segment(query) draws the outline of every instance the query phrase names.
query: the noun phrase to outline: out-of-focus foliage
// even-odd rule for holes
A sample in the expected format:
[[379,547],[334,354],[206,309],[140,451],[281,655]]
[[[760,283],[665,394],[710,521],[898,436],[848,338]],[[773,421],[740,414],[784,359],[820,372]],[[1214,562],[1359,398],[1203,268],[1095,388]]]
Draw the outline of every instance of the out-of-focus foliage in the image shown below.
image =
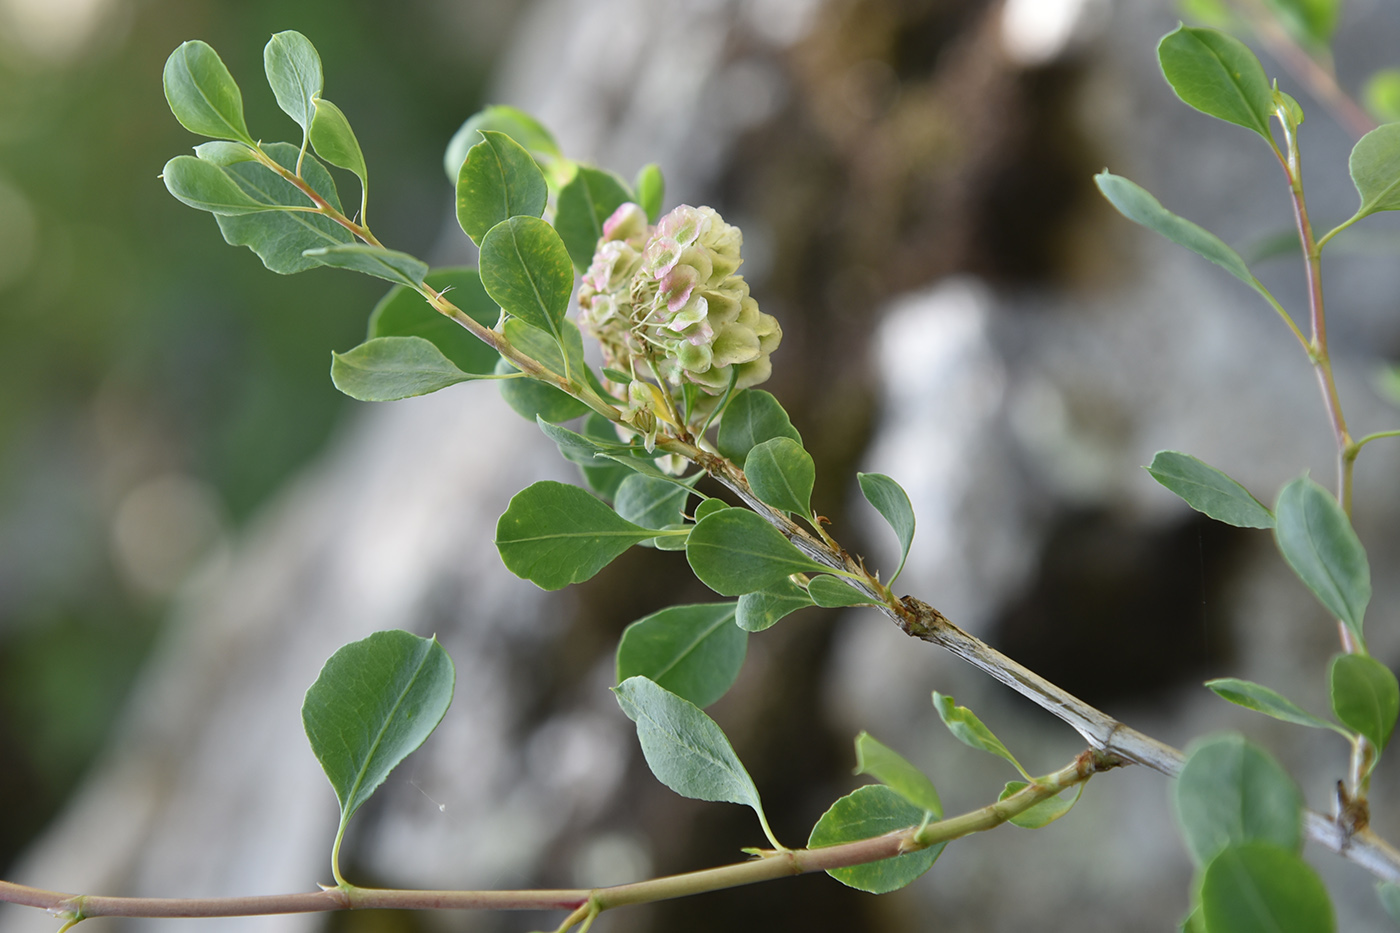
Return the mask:
[[[159,87],[168,50],[187,36],[218,38],[236,74],[261,76],[261,48],[274,31],[314,28],[336,99],[352,111],[369,160],[378,165],[376,230],[407,249],[427,254],[439,231],[422,223],[448,205],[436,157],[464,116],[479,108],[483,78],[511,14],[510,4],[473,5],[471,18],[449,3],[377,4],[99,0],[57,12],[38,0],[0,3],[0,610],[0,787],[12,816],[0,823],[0,869],[57,806],[95,752],[156,630],[173,586],[321,446],[350,405],[326,377],[331,354],[363,339],[365,311],[384,291],[371,280],[319,270],[289,278],[268,275],[252,252],[227,248],[208,217],[187,210],[166,195],[157,176],[170,153],[192,145],[190,135],[173,123]],[[271,92],[247,93],[247,119],[263,138],[301,142],[302,129],[279,110]],[[344,190],[357,190],[355,178],[339,174]]]

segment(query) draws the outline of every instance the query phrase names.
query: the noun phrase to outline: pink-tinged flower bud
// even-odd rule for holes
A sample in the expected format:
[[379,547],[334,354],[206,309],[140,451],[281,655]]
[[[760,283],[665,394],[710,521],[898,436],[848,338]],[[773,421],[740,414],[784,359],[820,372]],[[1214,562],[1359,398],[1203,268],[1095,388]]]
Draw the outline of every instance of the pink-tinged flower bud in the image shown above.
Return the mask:
[[[608,220],[580,290],[579,326],[599,340],[608,367],[652,377],[676,387],[689,382],[714,397],[723,394],[732,382],[741,389],[760,383],[771,375],[769,355],[781,342],[781,329],[773,316],[762,313],[740,274],[742,233],[711,208],[680,205],[649,228],[639,206],[624,203]],[[655,397],[648,403],[630,387],[627,421],[655,439],[655,427],[649,432],[634,423],[644,410],[667,418],[668,407]],[[688,409],[703,419],[714,406],[692,400]]]

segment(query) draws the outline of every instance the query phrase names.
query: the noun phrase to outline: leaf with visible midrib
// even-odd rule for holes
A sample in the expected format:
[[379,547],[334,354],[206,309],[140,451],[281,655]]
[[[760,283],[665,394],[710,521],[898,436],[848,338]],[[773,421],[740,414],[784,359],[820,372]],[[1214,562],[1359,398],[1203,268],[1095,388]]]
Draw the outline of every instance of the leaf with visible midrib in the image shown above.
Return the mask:
[[1156,481],[1177,495],[1194,509],[1214,519],[1237,527],[1256,528],[1273,528],[1275,523],[1273,514],[1253,497],[1243,486],[1219,470],[1208,465],[1196,458],[1176,451],[1161,451],[1156,454],[1151,464],[1145,468]]
[[1296,852],[1302,841],[1302,798],[1295,784],[1281,766],[1265,751],[1232,733],[1203,740],[1192,748],[1172,791],[1179,826],[1195,863],[1203,865],[1228,845],[1263,840]]
[[1305,475],[1282,489],[1275,508],[1275,539],[1287,563],[1324,606],[1346,625],[1358,640],[1364,644],[1363,626],[1364,614],[1371,595],[1370,573],[1366,554],[1345,513],[1328,492]]
[[325,265],[357,272],[387,280],[395,284],[414,287],[421,283],[428,272],[427,264],[409,254],[361,243],[350,243],[342,245],[315,248],[304,251],[304,257],[315,259]]
[[731,802],[751,807],[768,830],[757,788],[721,729],[713,720],[693,704],[671,693],[645,677],[633,676],[613,689],[622,710],[637,726],[638,738],[648,765],[657,779],[675,792],[688,798],[718,802]]
[[907,494],[897,482],[884,474],[874,473],[858,473],[857,477],[863,496],[882,516],[896,534],[901,550],[899,565],[889,581],[891,586],[904,568],[915,532],[915,515]]
[[1283,721],[1314,728],[1325,728],[1346,733],[1333,724],[1307,712],[1274,690],[1250,681],[1233,678],[1220,678],[1205,682],[1205,686],[1227,701]]
[[699,580],[723,596],[738,596],[777,586],[793,573],[823,573],[830,569],[808,558],[775,528],[758,515],[746,509],[731,508],[715,512],[696,524],[690,534],[686,547],[687,559]]
[[[887,786],[867,785],[837,800],[819,819],[809,836],[808,847],[817,848],[877,837],[896,830],[917,827],[924,819],[925,811],[913,805]],[[874,894],[888,893],[911,883],[930,869],[947,844],[941,843],[924,849],[866,864],[827,871],[831,877],[852,888]]]
[[547,202],[548,190],[544,176],[532,157],[519,143],[504,133],[485,129],[481,134],[482,140],[471,147],[457,175],[456,190],[457,218],[462,229],[478,246],[495,225],[516,215],[541,217]]
[[746,655],[747,634],[735,624],[736,603],[722,603],[673,606],[649,615],[627,626],[618,645],[616,661],[618,683],[640,674],[702,709],[722,697],[737,677]]
[[410,336],[373,338],[345,353],[334,353],[331,374],[334,385],[343,393],[361,401],[391,401],[428,394],[450,386],[479,377],[459,370],[433,343],[423,338]]
[[575,265],[581,271],[586,270],[592,261],[596,246],[603,234],[603,223],[624,203],[630,200],[632,196],[623,183],[610,173],[595,168],[580,165],[573,180],[560,191],[555,221],[555,228],[564,242]]
[[1215,30],[1181,26],[1161,39],[1158,55],[1164,76],[1181,100],[1199,111],[1257,132],[1273,147],[1268,123],[1274,108],[1272,88],[1258,58],[1239,40]]
[[1360,203],[1356,217],[1362,217],[1376,212],[1400,209],[1400,123],[1389,123],[1369,132],[1356,143],[1349,158],[1349,171],[1360,198]]
[[749,451],[744,462],[745,475],[753,492],[761,501],[780,510],[806,518],[811,515],[811,497],[815,481],[815,466],[812,458],[798,442],[788,437],[776,437],[758,444]]
[[933,783],[924,773],[892,749],[877,740],[866,731],[861,731],[855,741],[857,763],[855,775],[868,774],[898,793],[910,803],[931,813],[934,819],[941,819],[943,812],[940,799]]
[[750,632],[764,631],[791,613],[814,604],[808,593],[787,578],[774,586],[742,595],[739,600],[736,621],[740,628]]
[[264,48],[264,62],[266,77],[280,108],[308,133],[315,113],[314,99],[320,95],[324,87],[322,63],[314,45],[300,32],[289,30],[274,34]]
[[552,226],[535,216],[513,216],[491,228],[482,240],[480,254],[480,271],[484,288],[503,310],[530,325],[561,339],[564,317],[568,308],[573,286],[574,270],[566,248]]
[[426,639],[401,631],[384,631],[345,646],[333,654],[306,695],[302,708],[303,724],[313,751],[334,788],[341,807],[341,828],[400,762],[423,743],[436,727],[450,705],[455,677],[452,662],[435,639]]
[[720,453],[742,466],[749,451],[758,444],[776,437],[788,437],[801,445],[801,437],[777,399],[765,390],[747,389],[736,394],[723,413],[717,435],[716,445]]
[[253,145],[254,141],[248,132],[244,118],[241,93],[227,68],[212,47],[199,39],[182,43],[167,59],[163,73],[164,92],[172,112],[184,127],[194,133],[218,139],[231,139]]
[[498,522],[495,543],[506,567],[518,576],[530,580],[545,590],[555,590],[590,578],[628,548],[641,541],[656,536],[658,530],[641,528],[621,518],[608,506],[578,487],[552,481],[542,481],[529,486],[514,497]]
[[1329,669],[1329,685],[1334,714],[1344,724],[1369,739],[1378,751],[1383,750],[1390,739],[1400,712],[1400,687],[1395,676],[1388,668],[1369,656],[1349,654],[1335,657]]

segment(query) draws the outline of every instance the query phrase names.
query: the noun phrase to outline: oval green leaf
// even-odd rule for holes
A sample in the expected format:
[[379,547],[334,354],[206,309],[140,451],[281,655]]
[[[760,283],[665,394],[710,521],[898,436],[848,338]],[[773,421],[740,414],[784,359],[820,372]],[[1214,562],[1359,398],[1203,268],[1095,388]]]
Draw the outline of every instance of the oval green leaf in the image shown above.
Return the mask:
[[221,165],[194,156],[182,155],[171,159],[163,168],[161,177],[168,191],[181,202],[196,209],[226,216],[235,216],[279,209],[276,205],[265,204],[253,199]]
[[900,544],[901,554],[898,567],[889,581],[891,585],[898,578],[905,564],[915,532],[915,515],[907,494],[898,483],[886,475],[877,473],[858,473],[857,476],[862,493],[866,499],[883,517],[895,533]]
[[1292,850],[1266,842],[1256,841],[1229,846],[1215,856],[1205,868],[1201,881],[1200,898],[1203,919],[1207,930],[1231,933],[1332,933],[1336,928],[1334,912],[1324,884],[1313,869]]
[[631,200],[632,195],[623,182],[611,173],[580,164],[573,179],[560,192],[554,226],[566,246],[576,268],[586,270],[591,263],[598,241],[602,238],[604,222],[623,204]]
[[716,723],[694,704],[674,694],[644,677],[633,676],[612,689],[623,711],[636,725],[639,741],[648,765],[656,778],[678,794],[689,798],[717,802],[730,802],[752,807],[767,830],[766,821],[757,789],[726,736]]
[[811,515],[811,496],[815,481],[815,467],[812,458],[798,442],[789,437],[776,437],[756,445],[748,452],[744,464],[745,475],[754,494],[763,502],[785,512],[793,513],[805,518]]
[[1267,292],[1250,271],[1241,256],[1217,236],[1192,222],[1168,211],[1148,192],[1127,179],[1104,171],[1095,176],[1095,181],[1101,192],[1119,212],[1129,219],[1151,230],[1215,263],[1267,298]]
[[172,113],[185,128],[197,134],[218,139],[233,139],[253,146],[254,141],[247,130],[240,90],[217,53],[205,41],[193,40],[182,43],[167,59],[163,73],[164,92]]
[[750,450],[764,441],[779,437],[787,437],[801,444],[801,437],[785,411],[774,396],[763,390],[747,389],[736,394],[723,413],[718,429],[716,446],[720,453],[742,467]]
[[1274,515],[1241,485],[1222,472],[1189,455],[1174,451],[1161,451],[1156,454],[1151,464],[1145,468],[1156,481],[1176,494],[1194,509],[1214,519],[1237,527],[1254,528],[1274,528]]
[[203,143],[194,147],[195,154],[200,159],[218,166],[227,166],[242,162],[249,162],[257,160],[253,150],[245,144],[226,140],[215,140]]
[[1292,779],[1268,753],[1234,733],[1205,739],[1193,747],[1173,788],[1174,807],[1188,848],[1196,864],[1205,864],[1226,846],[1255,841],[1265,841],[1296,853],[1302,840],[1302,798]]
[[759,632],[767,629],[786,616],[798,610],[814,605],[807,592],[787,578],[778,583],[762,590],[745,594],[739,598],[736,621],[739,627],[750,632]]
[[326,162],[353,172],[367,187],[367,168],[361,148],[346,116],[340,108],[328,100],[317,98],[314,103],[315,113],[309,132],[309,139],[318,156]]
[[552,481],[542,481],[529,486],[514,497],[498,522],[495,543],[506,567],[518,576],[530,580],[545,590],[554,590],[589,579],[632,545],[656,535],[656,529],[643,529],[623,519],[605,504],[578,487]]
[[1275,510],[1276,521],[1275,536],[1280,551],[1295,573],[1333,615],[1347,625],[1358,641],[1364,645],[1363,626],[1364,614],[1371,595],[1370,573],[1366,554],[1349,520],[1334,498],[1317,483],[1305,475],[1282,489]]
[[1181,100],[1199,111],[1257,132],[1273,146],[1268,124],[1274,110],[1272,87],[1258,58],[1239,40],[1216,30],[1181,26],[1161,39],[1158,49],[1159,61],[1165,78]]
[[345,353],[334,353],[331,371],[332,381],[341,392],[361,401],[389,401],[425,395],[453,385],[479,377],[459,370],[431,341],[418,337],[383,337],[370,340]]
[[565,314],[568,308],[573,285],[574,270],[566,248],[552,226],[537,217],[515,215],[491,228],[481,242],[480,270],[485,290],[502,309],[530,325],[560,338]]
[[341,807],[341,828],[403,759],[419,747],[439,724],[451,702],[456,672],[450,659],[434,638],[425,639],[403,631],[383,631],[343,647],[332,655],[307,693],[302,708],[302,721],[313,751],[335,791]]
[[793,573],[821,573],[829,569],[805,556],[780,532],[755,513],[744,508],[719,510],[696,524],[689,537],[686,550],[688,560],[697,577],[722,596],[739,596],[776,586]]
[[934,705],[943,723],[957,739],[970,747],[998,756],[1012,764],[1021,774],[1029,779],[1029,775],[1001,741],[968,708],[955,705],[953,698],[934,691],[932,695]]
[[[415,289],[399,286],[390,290],[376,306],[369,319],[367,337],[416,336],[429,340],[462,371],[482,375],[492,374],[500,357],[497,352],[451,318],[439,312]],[[500,311],[485,292],[476,269],[460,267],[435,270],[424,277],[424,284],[446,294],[450,301],[485,328],[494,328]]]
[[514,216],[542,217],[547,202],[548,190],[544,176],[532,157],[521,145],[505,133],[488,130],[481,133],[482,141],[471,147],[461,165],[456,181],[457,218],[464,232],[478,245],[495,225]]
[[324,265],[358,272],[412,288],[421,283],[428,272],[427,264],[409,254],[361,243],[350,243],[306,250],[302,255],[317,260]]
[[934,819],[942,819],[943,812],[940,798],[931,780],[920,770],[896,752],[876,739],[867,732],[861,731],[855,741],[857,765],[854,773],[858,775],[870,775],[897,793],[912,805],[932,814]]
[[[877,837],[893,831],[918,826],[924,819],[925,811],[909,802],[892,789],[882,785],[867,785],[837,800],[821,817],[812,830],[808,842],[809,848],[819,848]],[[862,865],[828,871],[829,875],[847,886],[873,894],[883,894],[904,887],[928,871],[946,846],[945,842],[925,849]]]
[[722,603],[673,606],[644,617],[628,626],[619,643],[616,658],[617,681],[621,683],[634,676],[642,676],[700,708],[706,707],[720,698],[732,686],[744,662],[748,635],[735,625],[736,603]]
[[324,86],[322,62],[313,44],[302,34],[293,29],[273,34],[264,49],[265,74],[279,107],[308,133],[316,112],[314,101],[322,93]]
[[633,185],[639,206],[643,208],[650,223],[654,224],[658,222],[664,202],[665,185],[662,171],[656,163],[649,163],[639,170]]
[[807,590],[810,598],[815,605],[825,608],[839,608],[874,604],[874,600],[857,590],[846,581],[834,576],[825,574],[811,578]]
[[1356,143],[1349,158],[1350,175],[1361,200],[1356,217],[1363,217],[1376,212],[1400,209],[1400,123],[1389,123],[1369,132]]
[[1205,682],[1205,686],[1227,701],[1264,714],[1276,719],[1304,726],[1337,730],[1335,725],[1307,712],[1277,692],[1260,684],[1234,678],[1220,678]]
[[[662,529],[682,523],[684,508],[690,496],[694,494],[686,485],[679,485],[654,477],[635,473],[620,482],[614,501],[614,508],[620,516],[642,527]],[[691,481],[697,480],[702,474],[696,473]]]
[[1340,722],[1364,736],[1380,751],[1385,748],[1393,732],[1400,709],[1400,687],[1395,676],[1388,668],[1369,656],[1345,653],[1334,658],[1329,669],[1330,695],[1334,714]]

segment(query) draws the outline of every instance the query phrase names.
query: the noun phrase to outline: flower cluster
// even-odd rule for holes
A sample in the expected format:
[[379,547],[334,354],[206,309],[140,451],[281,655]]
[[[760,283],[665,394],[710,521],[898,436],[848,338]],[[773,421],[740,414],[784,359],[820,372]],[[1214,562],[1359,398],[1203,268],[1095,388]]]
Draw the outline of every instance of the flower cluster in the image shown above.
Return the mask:
[[651,228],[641,207],[626,202],[606,222],[592,262],[583,279],[579,298],[581,327],[601,342],[608,367],[638,377],[650,377],[677,387],[690,382],[713,396],[727,391],[733,379],[736,390],[766,381],[771,373],[770,354],[781,341],[781,329],[773,316],[761,312],[738,269],[742,234],[711,208],[680,205]]

